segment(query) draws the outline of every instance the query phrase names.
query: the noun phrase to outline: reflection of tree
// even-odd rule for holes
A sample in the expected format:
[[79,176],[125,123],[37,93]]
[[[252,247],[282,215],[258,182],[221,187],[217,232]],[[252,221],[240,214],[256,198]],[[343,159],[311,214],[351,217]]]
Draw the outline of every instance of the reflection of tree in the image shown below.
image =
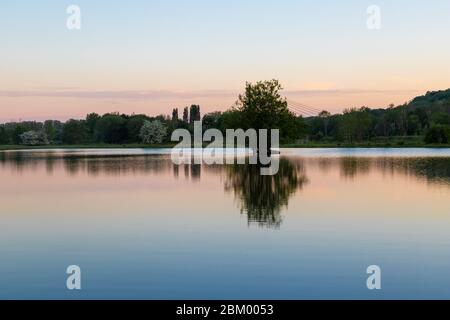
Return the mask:
[[173,174],[175,178],[178,178],[179,176],[179,165],[175,165],[174,163],[173,168]]
[[[200,164],[183,164],[182,167],[183,167],[184,175],[185,179],[187,180],[191,179],[193,181],[200,181],[201,177],[201,173],[202,167]],[[173,173],[175,178],[178,178],[179,176],[180,165],[173,165]]]
[[280,165],[278,173],[273,176],[262,176],[260,170],[260,165],[253,165],[249,164],[241,165],[232,165],[227,167],[225,187],[227,192],[233,190],[235,195],[239,200],[241,204],[241,211],[247,214],[249,223],[256,223],[262,226],[275,227],[279,227],[282,219],[280,213],[282,207],[287,207],[289,199],[297,189],[302,187],[307,181],[302,165],[294,166],[291,162],[284,158],[280,159]]
[[414,158],[408,158],[404,157],[396,158],[392,157],[366,158],[349,157],[340,159],[339,161],[341,176],[347,178],[356,178],[360,176],[368,174],[374,170],[381,172],[387,175],[401,174],[415,177],[416,179],[423,180],[433,183],[443,183],[450,184],[450,158],[438,157]]
[[415,158],[413,159],[409,158],[407,159],[397,159],[397,161],[392,161],[391,159],[392,164],[390,170],[392,172],[401,172],[405,174],[413,176],[420,179],[424,179],[431,183],[441,183],[450,184],[450,158]]
[[[56,170],[63,170],[71,176],[76,176],[80,174],[86,173],[91,176],[98,176],[102,175],[109,176],[115,176],[133,174],[164,174],[171,170],[173,166],[169,156],[165,155],[79,155],[67,153],[67,154],[56,152],[35,152],[31,151],[23,152],[0,152],[0,167],[9,168],[19,172],[26,171],[33,171],[45,168],[47,173],[50,175]],[[195,176],[199,176],[198,168],[196,169]]]
[[71,175],[77,175],[87,162],[87,159],[80,158],[76,157],[65,157],[64,162],[65,168],[67,173]]
[[191,176],[192,180],[197,181],[199,181],[201,177],[201,165],[199,164],[191,164]]
[[46,170],[47,174],[51,175],[52,174],[54,169],[55,159],[51,157],[47,157],[46,160]]
[[333,158],[318,158],[313,160],[318,162],[317,163],[321,171],[325,173],[331,170],[333,166]]
[[352,179],[358,176],[359,175],[368,174],[370,171],[371,167],[371,163],[370,159],[365,158],[349,157],[345,157],[340,160],[341,170],[341,176],[346,178],[350,178]]
[[1,155],[0,160],[3,166],[11,166],[12,169],[17,170],[17,172],[22,172],[23,168],[27,166],[32,169],[34,169],[38,163],[39,162],[31,157],[27,158],[25,153],[18,151],[13,151],[11,152],[0,152],[2,156]]

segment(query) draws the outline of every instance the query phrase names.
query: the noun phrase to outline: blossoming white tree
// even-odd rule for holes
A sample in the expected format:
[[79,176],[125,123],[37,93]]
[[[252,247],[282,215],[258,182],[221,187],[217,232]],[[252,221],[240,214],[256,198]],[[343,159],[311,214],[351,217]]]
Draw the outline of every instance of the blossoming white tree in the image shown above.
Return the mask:
[[142,140],[143,143],[148,144],[155,144],[162,143],[167,134],[167,129],[165,125],[161,122],[159,120],[156,120],[152,121],[145,121],[143,125],[140,130],[140,135],[139,135]]
[[44,145],[49,144],[48,138],[47,137],[45,133],[41,131],[40,132],[32,131],[27,131],[20,135],[20,139],[22,144],[25,145]]

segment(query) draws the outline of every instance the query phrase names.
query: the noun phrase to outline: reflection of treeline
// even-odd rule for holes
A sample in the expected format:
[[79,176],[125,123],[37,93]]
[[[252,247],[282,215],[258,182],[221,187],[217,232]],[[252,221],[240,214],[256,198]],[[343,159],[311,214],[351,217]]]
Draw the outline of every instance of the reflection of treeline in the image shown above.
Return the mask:
[[445,183],[450,185],[450,159],[442,157],[418,158],[390,158],[386,157],[372,158],[347,157],[341,158],[306,158],[296,157],[280,159],[278,174],[271,176],[261,176],[260,165],[209,165],[191,164],[173,165],[169,155],[110,155],[106,156],[98,155],[73,155],[54,152],[0,152],[0,166],[19,171],[30,170],[35,170],[43,167],[50,174],[57,170],[62,170],[71,176],[86,174],[90,176],[114,176],[138,174],[143,175],[171,175],[176,179],[182,179],[196,182],[201,180],[203,171],[206,175],[215,175],[223,177],[225,190],[233,193],[238,202],[242,213],[246,215],[249,224],[256,224],[263,227],[276,228],[281,225],[283,208],[287,207],[292,196],[308,183],[307,170],[316,166],[322,173],[332,172],[337,169],[343,178],[352,179],[362,175],[366,175],[375,170],[385,175],[400,174],[410,176],[433,183]]
[[162,174],[172,171],[172,164],[170,160],[170,156],[162,155],[128,155],[110,155],[106,156],[102,155],[71,155],[48,152],[31,153],[17,152],[2,152],[0,155],[0,166],[7,167],[18,171],[31,170],[35,170],[42,166],[46,168],[47,172],[50,173],[59,168],[72,175],[80,173],[86,173],[93,176],[100,175],[110,175],[141,174]]
[[[171,162],[170,155],[80,155],[61,154],[56,152],[48,152],[26,153],[20,152],[0,152],[0,167],[5,167],[19,171],[29,170],[34,171],[44,166],[48,174],[52,174],[54,170],[59,168],[71,175],[76,175],[81,173],[85,173],[91,176],[105,175],[108,176],[116,176],[134,174],[144,174],[159,175],[172,173],[175,178],[185,178],[194,181],[199,181],[201,177],[202,165],[198,164],[190,164],[176,165]],[[221,172],[220,166],[208,166],[206,170],[217,173]]]
[[96,155],[64,154],[56,152],[9,152],[0,152],[0,166],[17,170],[34,170],[41,166],[45,166],[49,172],[58,167],[63,168],[69,173],[73,174],[85,172],[92,175],[100,175],[143,174],[161,174],[172,173],[174,177],[184,177],[194,180],[200,180],[202,170],[219,175],[226,172],[228,189],[232,189],[230,185],[243,185],[247,183],[247,191],[260,187],[264,188],[272,184],[272,188],[277,188],[284,184],[289,187],[290,182],[300,181],[302,186],[306,180],[306,167],[317,166],[321,172],[327,173],[337,167],[344,178],[355,178],[359,176],[369,174],[374,170],[380,171],[384,174],[403,174],[426,180],[430,182],[443,182],[450,183],[450,158],[442,157],[413,157],[376,157],[372,158],[356,157],[330,158],[281,158],[279,175],[266,177],[261,176],[257,165],[209,165],[191,164],[173,165],[169,155],[125,155],[121,154],[103,155]]
[[353,157],[343,157],[345,158],[323,159],[308,159],[306,164],[311,165],[317,164],[321,171],[325,172],[329,171],[332,167],[338,167],[342,177],[351,179],[369,174],[374,170],[380,171],[385,175],[389,175],[400,174],[415,177],[413,178],[422,179],[432,183],[443,183],[450,184],[450,158],[440,157],[411,158],[405,157],[394,158],[386,157],[365,158]]
[[260,165],[210,165],[190,164],[174,165],[169,156],[159,155],[146,155],[132,156],[116,155],[112,156],[90,155],[70,155],[51,152],[2,152],[0,156],[0,166],[19,171],[30,170],[34,171],[43,167],[50,174],[62,170],[71,176],[86,174],[90,176],[115,176],[135,174],[149,174],[153,175],[164,174],[172,174],[175,179],[185,179],[195,182],[201,179],[203,170],[208,174],[223,176],[225,189],[233,192],[240,204],[241,211],[247,215],[249,223],[256,223],[261,226],[272,227],[278,227],[281,223],[281,211],[283,207],[287,207],[290,197],[307,182],[303,161],[292,163],[286,159],[281,159],[278,173],[273,176],[262,176]]

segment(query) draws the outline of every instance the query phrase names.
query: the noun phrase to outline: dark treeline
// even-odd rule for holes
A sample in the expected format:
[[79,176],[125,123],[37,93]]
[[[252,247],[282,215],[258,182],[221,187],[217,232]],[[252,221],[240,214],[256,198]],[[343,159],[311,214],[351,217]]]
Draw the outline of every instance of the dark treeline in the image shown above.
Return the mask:
[[396,107],[392,105],[386,109],[370,109],[365,107],[345,110],[343,114],[332,115],[324,110],[319,116],[307,119],[309,139],[319,141],[342,141],[351,143],[356,142],[370,141],[381,138],[388,139],[394,137],[414,137],[419,136],[426,143],[450,143],[450,89],[445,91],[429,92],[423,96],[417,97],[410,102],[406,104]]
[[193,125],[193,121],[200,120],[200,106],[193,105],[184,109],[189,115],[183,120],[178,119],[178,112],[174,110],[173,118],[162,115],[152,117],[142,114],[136,114],[130,115],[115,113],[109,113],[101,116],[95,113],[88,114],[85,119],[79,120],[71,119],[65,122],[54,120],[48,120],[44,122],[29,121],[15,122],[7,123],[0,125],[0,144],[17,144],[31,145],[62,144],[125,144],[140,143],[144,141],[143,128],[145,123],[157,123],[158,127],[150,130],[150,134],[157,134],[159,129],[163,134],[162,138],[154,143],[167,143],[170,139],[170,133],[177,128],[181,128],[190,129]]
[[226,129],[244,129],[279,128],[282,144],[299,144],[307,142],[332,143],[387,142],[395,138],[413,138],[416,142],[433,144],[450,143],[450,89],[445,91],[429,92],[423,96],[417,97],[407,104],[395,107],[391,105],[388,109],[370,109],[365,107],[348,109],[341,114],[333,115],[326,111],[321,112],[317,117],[303,118],[289,111],[287,101],[280,96],[281,85],[275,80],[246,85],[245,93],[240,96],[235,106],[224,112],[213,112],[201,116],[200,106],[194,105],[182,109],[174,108],[171,116],[160,115],[153,118],[144,114],[132,115],[113,113],[101,115],[94,113],[88,114],[84,120],[69,120],[65,122],[50,120],[43,122],[28,121],[0,124],[0,145],[97,144],[134,144],[138,143],[153,144],[169,143],[173,130],[181,128],[193,131],[194,121],[202,120],[203,130],[214,128],[225,133]]
[[181,110],[174,108],[171,116],[164,116],[150,117],[146,115],[128,115],[116,113],[109,113],[101,116],[95,113],[88,114],[84,120],[69,120],[64,123],[57,121],[7,123],[0,126],[0,144],[44,145],[53,144],[75,144],[79,145],[88,144],[133,144],[137,143],[154,144],[168,143],[174,129],[186,129],[193,132],[194,122],[202,120],[203,130],[212,129],[218,129],[225,133],[226,129],[247,129],[280,128],[282,142],[295,142],[306,134],[306,127],[303,118],[296,116],[288,110],[286,99],[282,98],[279,93],[282,88],[276,79],[253,84],[247,83],[245,94],[240,96],[235,106],[225,112],[214,112],[201,116],[200,106],[192,105]]

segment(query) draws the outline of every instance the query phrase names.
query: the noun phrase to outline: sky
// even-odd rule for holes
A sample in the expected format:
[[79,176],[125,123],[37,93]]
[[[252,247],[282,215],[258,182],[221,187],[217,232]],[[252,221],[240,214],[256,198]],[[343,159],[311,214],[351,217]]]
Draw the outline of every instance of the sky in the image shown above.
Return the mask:
[[[348,107],[385,107],[391,103],[400,104],[428,91],[450,88],[450,45],[448,38],[450,27],[450,1],[446,0],[370,0],[309,0],[188,0],[141,0],[119,1],[93,0],[51,1],[2,0],[0,7],[0,121],[83,118],[89,112],[105,113],[109,112],[157,114],[169,114],[173,108],[200,103],[203,113],[226,109],[233,105],[246,83],[277,78],[284,87],[283,93],[288,100],[337,113]],[[68,5],[78,5],[81,11],[81,30],[69,30],[65,24],[70,15],[66,12]],[[379,5],[381,29],[372,30],[367,27],[369,5]]]

